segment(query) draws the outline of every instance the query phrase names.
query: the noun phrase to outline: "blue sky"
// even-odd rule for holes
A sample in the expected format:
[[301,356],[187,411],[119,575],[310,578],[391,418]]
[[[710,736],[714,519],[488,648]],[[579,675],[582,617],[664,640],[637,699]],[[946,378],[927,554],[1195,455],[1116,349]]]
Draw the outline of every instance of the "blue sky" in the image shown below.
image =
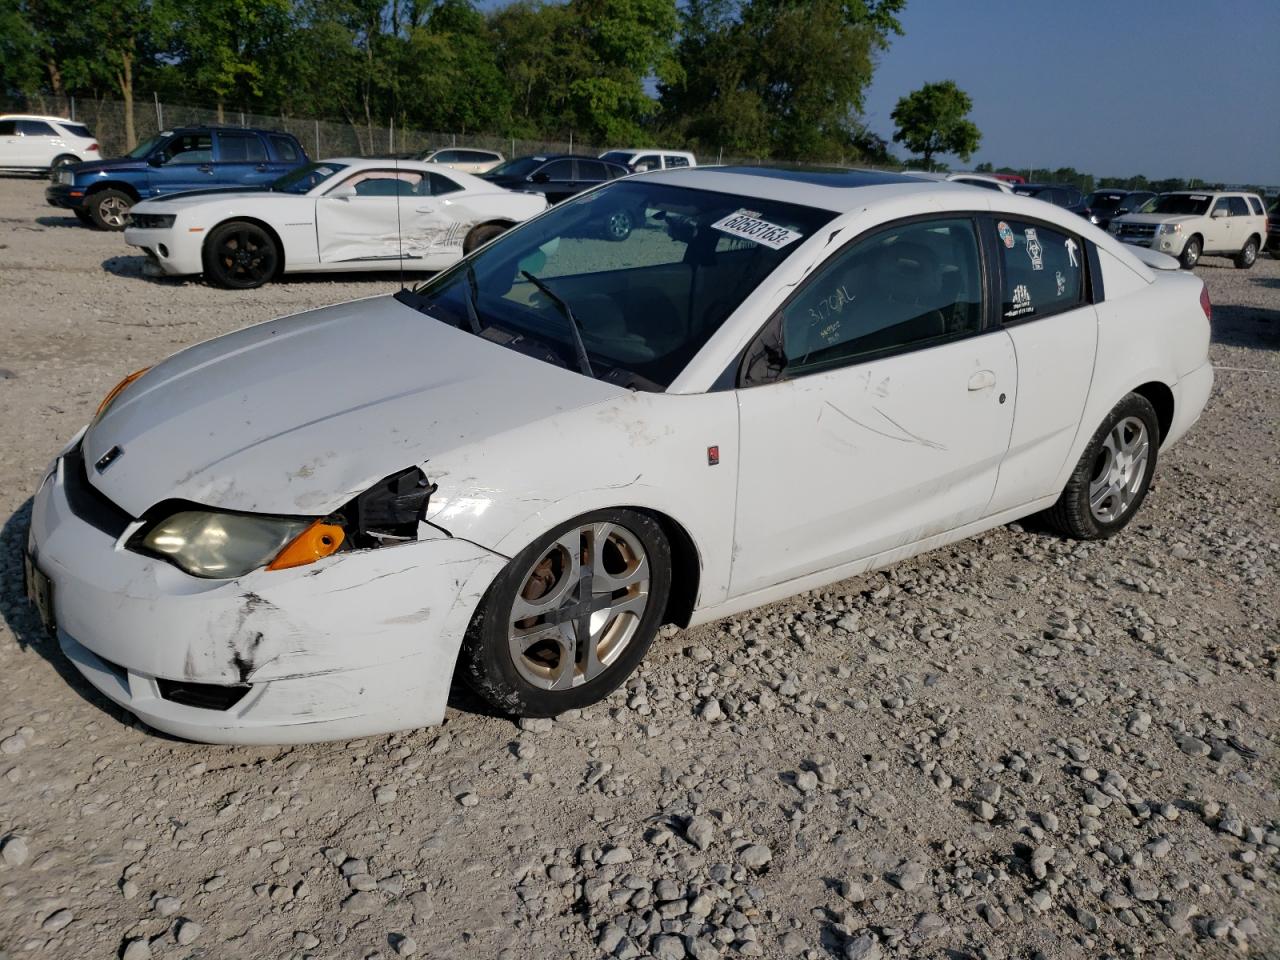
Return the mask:
[[1082,0],[1069,4],[999,0],[909,0],[902,19],[904,33],[882,57],[866,101],[866,121],[881,137],[893,136],[891,113],[898,98],[925,82],[952,79],[974,99],[973,119],[984,135],[971,164],[987,161],[999,166],[1073,167],[1099,175],[1202,178],[1217,181],[1280,184],[1280,0],[1110,0]]

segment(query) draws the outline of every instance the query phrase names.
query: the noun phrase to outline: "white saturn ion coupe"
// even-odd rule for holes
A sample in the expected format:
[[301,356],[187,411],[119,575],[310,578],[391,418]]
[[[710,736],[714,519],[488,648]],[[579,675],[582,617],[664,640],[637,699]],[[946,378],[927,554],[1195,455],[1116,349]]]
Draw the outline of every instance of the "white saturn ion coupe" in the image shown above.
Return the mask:
[[[419,288],[260,324],[189,348],[123,381],[50,467],[35,497],[29,545],[29,593],[66,654],[100,691],[154,727],[192,739],[257,743],[352,737],[440,722],[455,670],[501,712],[542,717],[595,702],[625,681],[665,623],[698,624],[845,578],[1037,512],[1067,537],[1101,539],[1121,531],[1143,503],[1159,456],[1195,423],[1211,391],[1209,303],[1200,280],[1150,252],[1154,267],[1077,215],[1036,200],[955,184],[866,172],[724,167],[660,171],[605,184],[507,232]],[[606,226],[619,209],[645,216],[624,241],[608,240]]]
[[474,176],[423,162],[380,159],[337,159],[304,165],[263,188],[224,188],[189,192],[137,204],[131,209],[124,236],[127,243],[145,250],[151,273],[180,276],[203,274],[210,283],[229,288],[255,288],[284,273],[332,271],[392,270],[433,271],[443,269],[502,232],[546,209],[547,203],[541,195],[511,192]]

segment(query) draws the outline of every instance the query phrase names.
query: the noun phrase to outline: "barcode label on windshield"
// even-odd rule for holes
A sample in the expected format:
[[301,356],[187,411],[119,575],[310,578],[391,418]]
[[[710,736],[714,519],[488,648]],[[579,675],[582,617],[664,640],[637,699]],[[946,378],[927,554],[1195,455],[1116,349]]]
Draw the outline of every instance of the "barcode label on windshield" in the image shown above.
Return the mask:
[[747,211],[740,210],[711,225],[713,229],[767,246],[773,249],[779,249],[802,237],[801,233],[789,229],[757,218]]

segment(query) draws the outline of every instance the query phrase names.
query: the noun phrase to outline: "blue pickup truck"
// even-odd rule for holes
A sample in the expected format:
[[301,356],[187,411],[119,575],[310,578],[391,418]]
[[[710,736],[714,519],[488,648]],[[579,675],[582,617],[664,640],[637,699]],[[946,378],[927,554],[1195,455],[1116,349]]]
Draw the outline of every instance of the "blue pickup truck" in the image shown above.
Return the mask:
[[45,190],[48,204],[72,210],[82,222],[107,230],[124,230],[127,212],[135,202],[168,194],[202,189],[265,186],[286,173],[310,161],[296,137],[280,131],[221,127],[186,127],[160,133],[142,143],[122,158],[71,164],[56,171],[53,183]]

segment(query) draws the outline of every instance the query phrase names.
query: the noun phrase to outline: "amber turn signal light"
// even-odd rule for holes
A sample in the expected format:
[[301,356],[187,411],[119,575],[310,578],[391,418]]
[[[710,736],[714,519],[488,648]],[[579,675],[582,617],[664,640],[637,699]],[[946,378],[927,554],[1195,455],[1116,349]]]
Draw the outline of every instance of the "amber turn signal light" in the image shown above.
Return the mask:
[[266,569],[271,570],[280,570],[309,564],[335,553],[341,546],[345,538],[345,531],[338,525],[317,520],[284,547]]
[[126,376],[116,385],[111,389],[101,402],[95,412],[95,417],[101,415],[128,386],[151,368],[145,367]]

